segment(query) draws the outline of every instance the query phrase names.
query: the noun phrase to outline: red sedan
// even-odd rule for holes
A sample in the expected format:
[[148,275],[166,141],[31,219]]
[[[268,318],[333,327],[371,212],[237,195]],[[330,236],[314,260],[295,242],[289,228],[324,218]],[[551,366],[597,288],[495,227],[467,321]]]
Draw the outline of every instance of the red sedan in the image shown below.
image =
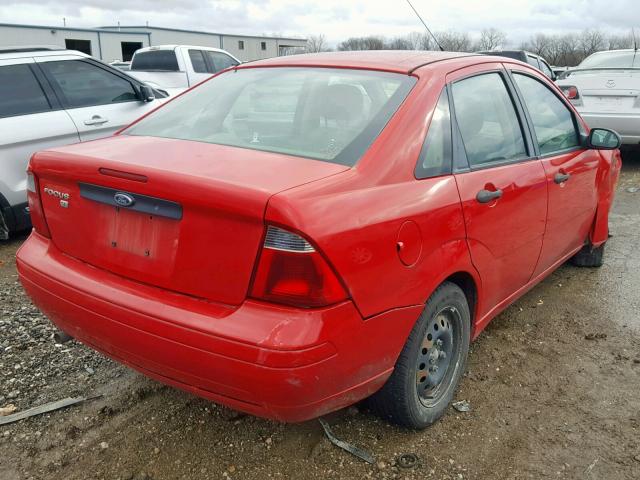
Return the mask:
[[223,72],[153,112],[111,138],[37,153],[29,166],[29,200],[34,230],[17,255],[20,281],[34,302],[60,329],[93,348],[156,379],[242,411],[287,422],[310,419],[369,397],[370,407],[392,421],[418,429],[432,423],[444,413],[464,372],[469,344],[495,316],[569,258],[584,266],[601,266],[608,233],[608,217],[621,164],[618,134],[604,129],[589,130],[563,94],[537,70],[515,60],[474,55],[426,52],[353,52],[282,57],[242,65]]

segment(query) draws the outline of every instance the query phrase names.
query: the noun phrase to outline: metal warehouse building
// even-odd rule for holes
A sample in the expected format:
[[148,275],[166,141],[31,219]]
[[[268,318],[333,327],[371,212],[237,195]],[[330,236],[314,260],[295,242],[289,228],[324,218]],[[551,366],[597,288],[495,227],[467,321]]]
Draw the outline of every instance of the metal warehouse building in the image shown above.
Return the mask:
[[117,60],[129,61],[136,49],[153,45],[180,44],[206,46],[225,49],[242,61],[247,61],[299,52],[306,46],[306,39],[243,35],[230,35],[218,33],[147,26],[107,26],[90,29],[84,28],[7,24],[0,24],[0,47],[30,45],[53,45],[82,51],[106,62]]

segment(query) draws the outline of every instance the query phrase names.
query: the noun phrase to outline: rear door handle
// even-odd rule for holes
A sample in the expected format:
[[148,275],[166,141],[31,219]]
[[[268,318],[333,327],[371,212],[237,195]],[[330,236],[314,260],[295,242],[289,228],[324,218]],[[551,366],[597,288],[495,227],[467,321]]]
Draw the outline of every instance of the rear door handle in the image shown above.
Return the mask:
[[560,184],[566,182],[570,178],[570,174],[566,173],[557,173],[554,177],[554,181],[556,184]]
[[109,120],[106,118],[102,117],[98,115],[95,115],[91,117],[91,119],[84,120],[84,124],[88,126],[95,125],[100,125],[108,122]]
[[484,189],[478,192],[476,196],[476,200],[480,203],[488,203],[494,200],[498,199],[502,197],[503,191],[499,189],[492,191]]

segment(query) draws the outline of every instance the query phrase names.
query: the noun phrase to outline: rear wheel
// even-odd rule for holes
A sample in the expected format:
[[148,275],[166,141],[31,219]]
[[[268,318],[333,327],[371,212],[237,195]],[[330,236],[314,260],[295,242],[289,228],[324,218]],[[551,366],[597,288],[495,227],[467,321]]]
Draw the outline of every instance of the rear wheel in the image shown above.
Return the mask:
[[598,247],[594,247],[588,243],[577,253],[571,258],[571,262],[575,265],[581,267],[601,267],[604,261],[605,243]]
[[394,371],[384,386],[368,400],[373,411],[383,417],[403,426],[419,429],[432,424],[443,415],[452,399],[465,368],[470,338],[470,315],[468,303],[462,290],[456,285],[450,282],[444,282],[432,295],[427,302],[422,314],[411,332],[397,361]]

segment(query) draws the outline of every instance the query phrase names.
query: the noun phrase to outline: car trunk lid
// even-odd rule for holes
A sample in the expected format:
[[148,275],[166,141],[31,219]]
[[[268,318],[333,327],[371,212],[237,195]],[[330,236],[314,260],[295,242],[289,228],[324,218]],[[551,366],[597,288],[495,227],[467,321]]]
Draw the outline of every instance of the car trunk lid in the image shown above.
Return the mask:
[[231,305],[237,305],[245,298],[264,231],[263,216],[269,198],[278,192],[342,172],[349,168],[340,165],[278,154],[182,140],[131,136],[118,136],[112,138],[39,153],[32,159],[32,168],[38,179],[44,214],[54,243],[62,252],[92,265],[141,282]]
[[607,112],[632,113],[640,108],[639,96],[640,92],[640,71],[628,70],[617,71],[613,70],[595,70],[574,73],[561,83],[566,84],[571,84],[577,87],[583,103],[581,110],[588,112]]

